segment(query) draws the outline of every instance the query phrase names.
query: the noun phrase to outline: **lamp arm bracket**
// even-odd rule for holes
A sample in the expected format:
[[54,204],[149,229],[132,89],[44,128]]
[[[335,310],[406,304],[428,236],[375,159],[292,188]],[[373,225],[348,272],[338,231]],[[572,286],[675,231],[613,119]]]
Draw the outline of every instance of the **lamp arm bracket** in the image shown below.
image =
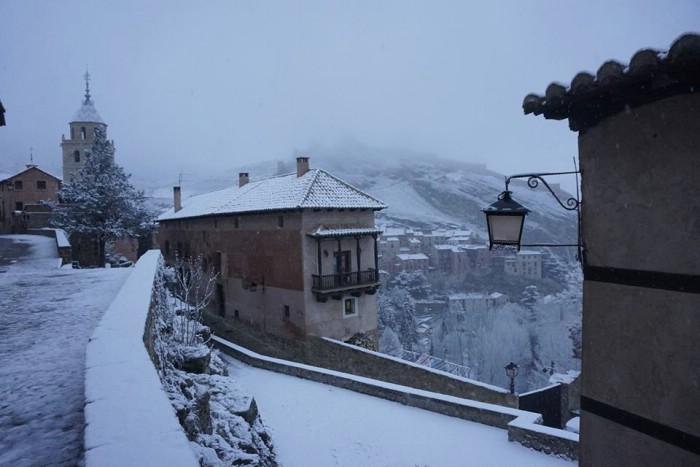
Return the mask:
[[571,211],[578,211],[580,206],[580,201],[573,197],[568,198],[564,203],[556,194],[547,182],[543,177],[549,176],[577,174],[581,172],[577,170],[577,171],[546,173],[524,174],[518,174],[507,177],[505,182],[506,190],[507,192],[509,184],[512,179],[527,178],[527,186],[533,189],[538,187],[540,182],[543,184],[556,200],[563,209]]

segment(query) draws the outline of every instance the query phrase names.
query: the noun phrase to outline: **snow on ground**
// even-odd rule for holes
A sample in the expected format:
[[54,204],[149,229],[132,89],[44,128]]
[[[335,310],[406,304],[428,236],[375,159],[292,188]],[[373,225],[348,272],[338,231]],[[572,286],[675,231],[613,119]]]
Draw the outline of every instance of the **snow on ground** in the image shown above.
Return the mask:
[[83,454],[85,349],[89,337],[104,312],[130,273],[132,269],[59,269],[55,240],[47,237],[24,235],[0,236],[0,465],[74,465],[82,463]]
[[221,355],[229,364],[230,374],[248,391],[254,395],[263,421],[270,430],[280,464],[286,467],[304,466],[400,467],[501,466],[570,466],[574,463],[546,455],[507,441],[507,431],[438,414],[327,385],[251,367],[227,356]]

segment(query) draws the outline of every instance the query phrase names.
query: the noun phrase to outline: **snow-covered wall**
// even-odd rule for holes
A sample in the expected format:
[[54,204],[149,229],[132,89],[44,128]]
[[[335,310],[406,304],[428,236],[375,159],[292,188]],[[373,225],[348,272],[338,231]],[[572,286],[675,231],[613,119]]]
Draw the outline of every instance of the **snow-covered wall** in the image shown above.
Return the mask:
[[212,336],[215,345],[223,352],[252,366],[276,372],[335,386],[427,410],[508,430],[508,439],[545,453],[569,459],[578,459],[579,434],[542,426],[542,418],[539,414],[493,404],[470,400],[363,377],[266,356],[257,353],[216,336]]
[[142,256],[92,335],[86,351],[85,461],[87,466],[118,466],[137,465],[160,466],[199,466],[176,416],[175,411],[163,388],[157,372],[146,350],[143,339],[152,296],[152,288],[160,254],[158,250],[152,250]]

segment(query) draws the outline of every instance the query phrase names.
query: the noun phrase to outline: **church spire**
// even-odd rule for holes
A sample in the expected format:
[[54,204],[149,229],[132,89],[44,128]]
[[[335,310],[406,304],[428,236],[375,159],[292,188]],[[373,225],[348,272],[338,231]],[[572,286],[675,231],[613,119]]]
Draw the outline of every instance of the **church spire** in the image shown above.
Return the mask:
[[84,75],[86,87],[84,104],[86,104],[90,103],[90,96],[91,98],[89,87],[89,85],[90,75],[86,67],[86,71]]

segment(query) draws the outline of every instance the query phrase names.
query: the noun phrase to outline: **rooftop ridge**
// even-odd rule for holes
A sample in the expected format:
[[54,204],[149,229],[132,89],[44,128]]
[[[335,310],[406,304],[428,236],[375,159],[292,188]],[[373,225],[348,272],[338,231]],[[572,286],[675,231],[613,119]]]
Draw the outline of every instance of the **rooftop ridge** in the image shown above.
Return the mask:
[[386,208],[387,206],[385,203],[372,196],[360,189],[338,178],[322,169],[315,169],[327,175],[331,178],[344,185],[350,189],[358,192],[362,194],[368,198],[384,206],[382,209]]
[[321,169],[311,169],[308,171],[314,171],[313,177],[309,182],[306,188],[304,195],[301,200],[298,207],[302,207],[307,201],[309,197],[313,187],[319,176]]

